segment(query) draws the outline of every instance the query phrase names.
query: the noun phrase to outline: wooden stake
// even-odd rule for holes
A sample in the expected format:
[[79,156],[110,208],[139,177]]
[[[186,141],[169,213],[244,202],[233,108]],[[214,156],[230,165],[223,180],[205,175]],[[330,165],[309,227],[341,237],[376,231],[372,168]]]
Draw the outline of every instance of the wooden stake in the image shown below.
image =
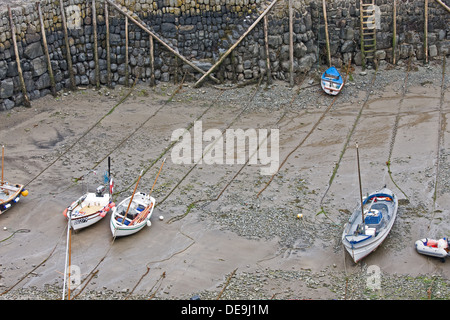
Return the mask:
[[70,79],[71,88],[72,90],[76,90],[76,85],[75,78],[73,70],[72,58],[71,55],[69,42],[65,12],[64,6],[62,0],[60,0],[60,8],[62,21],[65,40],[66,52],[66,60],[67,60]]
[[109,13],[108,4],[106,0],[104,3],[105,16],[106,30],[106,46],[107,72],[107,86],[111,88],[111,68],[110,47],[110,36],[109,17]]
[[268,42],[268,19],[267,15],[265,16],[264,17],[264,33],[265,43],[266,63],[267,83],[270,85],[272,82],[271,71],[270,60]]
[[53,72],[51,64],[46,36],[41,7],[40,2],[37,2],[36,4],[38,12],[40,24],[43,43],[44,50],[47,61],[47,67],[50,79],[51,88],[51,92],[53,96],[56,96],[56,86]]
[[248,34],[270,10],[275,4],[276,4],[277,0],[274,0],[264,11],[257,19],[248,29],[236,42],[236,43],[231,46],[211,68],[194,84],[194,87],[196,87],[208,76],[213,72],[218,65],[222,63],[225,58],[231,53]]
[[450,12],[450,7],[448,6],[440,0],[436,0],[436,2],[437,2],[441,5],[448,11]]
[[393,59],[393,63],[395,66],[396,62],[396,49],[397,45],[396,38],[396,5],[396,0],[393,0],[393,49],[392,53]]
[[289,0],[289,50],[290,70],[290,86],[293,87],[294,85],[294,72],[293,47],[293,8],[292,1],[294,0]]
[[151,35],[149,35],[149,43],[150,59],[150,63],[151,73],[150,84],[151,86],[155,86],[155,77],[154,58],[154,47],[153,36]]
[[24,102],[24,106],[30,108],[31,106],[27,92],[24,79],[23,76],[20,59],[17,45],[16,36],[16,31],[14,23],[12,16],[12,14],[9,4],[8,6],[8,10],[10,23],[12,38],[16,60],[21,89],[22,91]]
[[125,61],[125,86],[128,87],[129,87],[129,73],[128,68],[129,64],[128,61],[129,57],[128,48],[129,47],[128,40],[128,18],[126,15],[125,20]]
[[96,7],[95,0],[92,0],[92,15],[93,27],[94,47],[94,52],[95,72],[96,86],[98,90],[100,87],[100,72],[99,67],[98,48],[97,27],[97,20]]
[[425,63],[428,63],[428,0],[425,0],[424,7],[424,49],[425,59]]
[[[128,13],[126,12],[122,9],[116,4],[110,0],[105,0],[118,11],[122,14],[129,18],[129,19],[143,30],[152,36],[165,47],[165,48],[178,57],[185,63],[189,65],[195,70],[201,73],[205,74],[205,71],[201,69],[173,49],[166,43],[162,40],[155,34],[134,18]],[[220,83],[220,81],[211,75],[210,78],[214,80],[216,83]]]
[[[327,55],[329,67],[331,67],[331,57],[329,39],[328,28],[327,19],[326,0],[322,0],[323,8],[324,19],[325,25],[325,29],[326,45]],[[361,8],[360,9],[361,11]]]

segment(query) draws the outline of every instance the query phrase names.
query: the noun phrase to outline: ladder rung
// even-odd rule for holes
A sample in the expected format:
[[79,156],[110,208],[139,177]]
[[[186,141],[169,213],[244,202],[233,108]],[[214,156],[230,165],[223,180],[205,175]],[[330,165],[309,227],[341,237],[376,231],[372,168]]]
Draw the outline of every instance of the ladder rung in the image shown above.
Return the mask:
[[364,33],[363,31],[363,36],[368,35],[375,35],[375,31],[373,28],[374,32]]
[[374,50],[364,50],[365,53],[372,53],[376,51],[377,50],[372,49]]
[[369,15],[365,16],[362,16],[362,18],[371,18],[375,19],[375,15]]

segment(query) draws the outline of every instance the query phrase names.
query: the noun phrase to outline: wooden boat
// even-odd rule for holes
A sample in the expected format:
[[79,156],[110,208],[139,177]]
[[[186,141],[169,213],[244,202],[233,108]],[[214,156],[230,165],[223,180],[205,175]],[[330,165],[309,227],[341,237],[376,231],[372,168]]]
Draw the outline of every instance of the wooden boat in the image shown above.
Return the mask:
[[356,209],[350,218],[344,229],[342,236],[342,241],[346,249],[356,263],[374,251],[385,239],[389,233],[394,223],[397,214],[398,204],[398,200],[394,193],[387,188],[384,188],[371,194],[363,200],[363,205],[364,211],[361,215],[361,205]]
[[322,88],[327,94],[332,95],[337,95],[342,89],[344,85],[344,82],[342,77],[338,71],[333,65],[332,67],[328,68],[322,75],[321,80],[321,84]]
[[439,258],[444,262],[446,257],[450,256],[450,240],[444,237],[444,238],[438,240],[427,238],[421,239],[416,241],[415,244],[416,250],[421,254]]
[[[88,192],[72,203],[69,207],[64,210],[63,214],[69,221],[70,227],[74,230],[85,228],[99,221],[106,216],[106,214],[116,205],[112,201],[113,186],[114,184],[113,179],[110,174],[110,169],[108,169],[109,193],[105,193],[105,186],[102,185],[96,188],[96,192]],[[110,167],[110,159],[108,159],[108,167]]]
[[0,186],[0,214],[5,212],[19,202],[22,195],[24,197],[28,195],[28,190],[26,190],[24,185],[20,184],[11,184],[4,180],[4,146],[2,146],[2,172]]
[[118,237],[130,235],[136,233],[146,226],[151,226],[151,221],[150,221],[155,203],[155,199],[149,195],[144,193],[138,192],[119,203],[113,210],[111,216],[111,221],[110,226],[113,236]]
[[143,172],[141,171],[132,195],[121,202],[113,209],[110,222],[110,227],[113,237],[120,237],[133,234],[143,229],[146,225],[150,227],[151,223],[150,219],[152,215],[155,204],[155,199],[151,195],[152,192],[157,180],[165,161],[164,158],[151,190],[149,194],[140,192],[136,192]]

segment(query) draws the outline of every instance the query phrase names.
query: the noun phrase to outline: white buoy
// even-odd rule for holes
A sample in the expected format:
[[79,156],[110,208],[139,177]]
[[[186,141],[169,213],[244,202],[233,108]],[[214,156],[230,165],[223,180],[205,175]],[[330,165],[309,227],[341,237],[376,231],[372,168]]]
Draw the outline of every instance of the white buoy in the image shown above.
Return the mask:
[[163,215],[159,216],[159,220],[161,221],[165,218],[162,216]]
[[303,217],[303,214],[297,214],[297,218],[299,219]]
[[151,221],[149,220],[147,220],[147,226],[150,227],[151,225]]

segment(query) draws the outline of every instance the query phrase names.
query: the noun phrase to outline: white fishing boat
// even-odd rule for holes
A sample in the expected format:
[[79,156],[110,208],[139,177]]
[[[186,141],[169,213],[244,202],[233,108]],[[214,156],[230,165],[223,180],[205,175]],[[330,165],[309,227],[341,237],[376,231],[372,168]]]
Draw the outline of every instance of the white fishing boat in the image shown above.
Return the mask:
[[355,263],[356,263],[378,248],[388,235],[394,223],[397,214],[398,204],[398,200],[395,194],[385,186],[381,189],[370,194],[364,199],[362,195],[361,178],[359,164],[359,158],[358,145],[356,144],[358,171],[360,194],[360,205],[352,214],[345,226],[342,235],[342,242],[345,248],[351,256]]
[[342,241],[346,249],[356,263],[374,251],[385,239],[389,233],[394,223],[396,217],[398,206],[398,202],[397,198],[393,192],[387,188],[384,188],[371,194],[363,200],[364,213],[361,215],[361,206],[356,209],[350,218],[346,226],[342,235]]
[[103,185],[97,187],[96,192],[87,192],[65,209],[63,213],[65,217],[69,220],[70,226],[73,230],[76,230],[84,228],[96,223],[106,216],[109,211],[115,207],[115,205],[112,201],[113,186],[114,184],[113,179],[110,174],[110,159],[108,159],[108,171],[109,193],[105,193],[105,186]]
[[444,237],[444,238],[437,240],[429,238],[426,238],[418,240],[415,243],[416,250],[421,254],[439,258],[444,262],[446,257],[450,257],[450,240]]
[[119,203],[112,211],[110,223],[110,227],[113,237],[119,237],[131,235],[143,229],[146,225],[150,227],[151,223],[150,219],[152,215],[156,200],[151,195],[152,192],[164,164],[165,160],[164,159],[149,194],[140,192],[136,192],[143,172],[141,171],[132,195]]
[[113,236],[118,237],[131,235],[143,229],[146,225],[151,227],[151,223],[150,219],[152,215],[155,203],[155,199],[149,195],[144,193],[138,192],[119,203],[113,210],[111,216],[110,228]]
[[0,214],[5,212],[19,202],[22,195],[24,197],[28,195],[28,190],[26,190],[24,185],[20,184],[12,184],[4,180],[4,146],[2,146],[2,171],[0,185]]

